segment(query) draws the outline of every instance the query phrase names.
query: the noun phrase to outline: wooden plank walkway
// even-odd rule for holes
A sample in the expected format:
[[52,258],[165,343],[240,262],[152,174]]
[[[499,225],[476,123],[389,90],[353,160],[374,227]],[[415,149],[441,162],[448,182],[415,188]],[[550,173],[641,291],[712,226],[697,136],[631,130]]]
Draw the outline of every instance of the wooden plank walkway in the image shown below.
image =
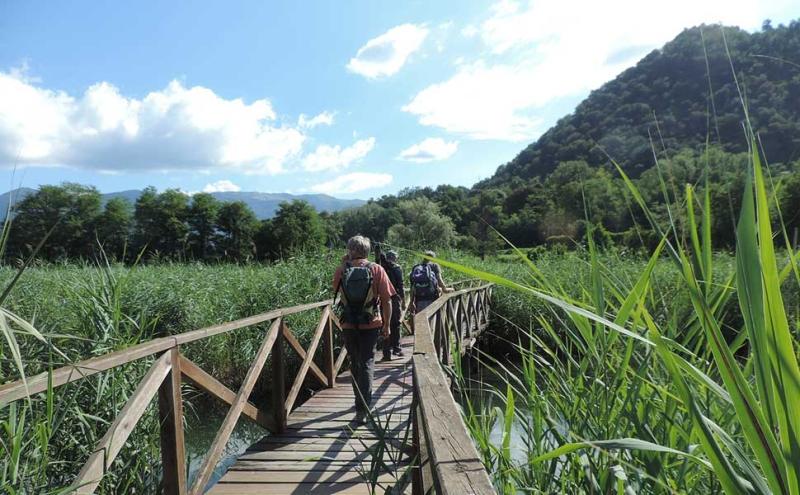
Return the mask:
[[[393,485],[406,469],[410,460],[412,436],[409,422],[413,392],[411,358],[413,351],[413,336],[402,340],[405,357],[395,357],[389,362],[379,362],[382,354],[376,352],[373,404],[378,425],[357,426],[354,422],[354,395],[349,372],[343,372],[336,379],[336,387],[321,390],[289,415],[287,429],[283,434],[266,436],[241,455],[220,480],[207,493],[216,495],[277,494],[368,494],[372,491],[365,477],[379,454],[389,469],[383,469],[378,480],[379,486]],[[386,445],[385,452],[378,452],[380,445]],[[380,436],[388,441],[379,442]],[[376,492],[383,493],[379,487]]]

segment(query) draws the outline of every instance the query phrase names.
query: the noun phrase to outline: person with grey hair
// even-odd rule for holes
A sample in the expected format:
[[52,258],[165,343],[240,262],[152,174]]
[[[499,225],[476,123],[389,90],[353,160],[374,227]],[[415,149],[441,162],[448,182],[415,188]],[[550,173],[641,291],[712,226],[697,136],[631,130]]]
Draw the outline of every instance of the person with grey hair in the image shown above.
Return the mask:
[[342,327],[345,346],[351,362],[352,385],[355,397],[356,423],[365,424],[370,412],[372,401],[372,385],[374,373],[374,355],[379,329],[386,339],[389,335],[389,329],[392,316],[392,297],[396,294],[383,267],[367,260],[370,250],[370,242],[368,238],[358,235],[349,239],[347,245],[347,253],[341,266],[336,269],[333,279],[334,299],[339,319]]
[[441,267],[436,263],[428,258],[436,258],[436,253],[430,250],[426,250],[423,254],[427,257],[421,262],[413,267],[410,276],[410,312],[414,314],[425,309],[444,292],[452,292],[452,288],[447,287],[443,279]]

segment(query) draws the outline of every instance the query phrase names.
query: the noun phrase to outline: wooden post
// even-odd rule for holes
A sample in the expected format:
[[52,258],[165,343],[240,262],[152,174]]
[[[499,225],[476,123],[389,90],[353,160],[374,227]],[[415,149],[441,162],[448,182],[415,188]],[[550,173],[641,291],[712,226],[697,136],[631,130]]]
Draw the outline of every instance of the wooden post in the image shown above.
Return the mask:
[[450,334],[449,329],[444,318],[445,315],[443,309],[445,308],[440,308],[440,316],[437,320],[437,332],[442,336],[440,337],[442,347],[441,352],[441,362],[447,367],[450,363],[450,355],[451,351],[450,340]]
[[471,293],[469,296],[469,303],[468,310],[470,314],[470,325],[476,333],[480,330],[479,326],[479,322],[477,320],[477,315],[475,301],[477,297],[477,294]]
[[159,388],[158,393],[158,399],[162,466],[163,470],[163,494],[168,495],[185,495],[187,481],[182,407],[180,358],[179,347],[175,346],[170,350],[171,370]]
[[463,346],[463,335],[461,327],[456,316],[455,302],[451,300],[447,306],[448,318],[452,325],[454,334],[456,341],[459,357],[464,353]]
[[476,300],[476,307],[478,323],[479,327],[482,328],[485,322],[484,316],[485,310],[484,296],[484,292],[480,291],[477,295]]
[[465,302],[466,295],[461,295],[458,299],[458,319],[459,325],[463,325],[464,332],[465,334],[465,338],[469,338],[472,337],[473,333],[470,326],[467,312]]
[[433,334],[434,348],[436,352],[439,359],[441,359],[441,334],[439,331],[438,320],[439,322],[439,313],[435,312],[429,320],[429,327]]
[[[284,370],[285,365],[284,340],[282,331],[279,333],[271,354],[272,360],[271,368],[272,390],[272,412],[274,419],[276,433],[282,433],[286,430],[287,422],[287,418],[284,405],[286,396]],[[282,319],[279,325],[284,326]]]
[[[326,326],[323,332],[323,350],[324,370],[327,380],[328,388],[333,388],[335,385],[335,377],[336,373],[335,369],[334,352],[334,340],[332,320],[330,314],[330,309],[327,313],[327,319]],[[326,316],[323,310],[323,317]]]

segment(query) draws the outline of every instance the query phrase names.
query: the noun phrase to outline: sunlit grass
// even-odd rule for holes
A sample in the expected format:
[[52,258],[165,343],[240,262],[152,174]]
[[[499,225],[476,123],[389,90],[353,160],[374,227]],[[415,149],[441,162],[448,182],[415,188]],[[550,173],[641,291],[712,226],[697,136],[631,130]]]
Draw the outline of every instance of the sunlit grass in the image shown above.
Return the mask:
[[[509,345],[520,358],[514,362],[486,352],[480,353],[481,365],[501,383],[480,384],[481,394],[465,394],[465,419],[501,492],[572,493],[749,493],[800,494],[800,378],[796,319],[789,316],[782,292],[788,286],[796,298],[798,282],[794,253],[775,252],[770,212],[770,188],[754,144],[750,173],[739,218],[734,268],[713,253],[708,227],[713,216],[707,194],[696,200],[693,186],[687,186],[686,228],[657,224],[632,182],[623,175],[633,197],[665,239],[633,278],[616,271],[614,256],[602,255],[590,240],[584,254],[585,266],[574,275],[558,276],[539,267],[519,252],[517,276],[507,277],[444,260],[442,264],[515,291],[531,302],[528,321],[535,324],[520,327]],[[524,454],[514,456],[504,440],[513,426],[519,430]],[[466,389],[476,386],[458,366],[454,370]],[[492,442],[488,436],[501,427],[503,442]],[[664,291],[664,265],[670,290]]]

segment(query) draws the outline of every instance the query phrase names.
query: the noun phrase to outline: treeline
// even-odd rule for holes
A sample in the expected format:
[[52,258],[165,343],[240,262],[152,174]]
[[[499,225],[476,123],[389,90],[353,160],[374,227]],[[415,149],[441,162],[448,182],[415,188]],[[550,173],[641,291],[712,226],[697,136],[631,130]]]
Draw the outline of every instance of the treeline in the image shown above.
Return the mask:
[[215,261],[219,260],[242,261],[280,256],[282,250],[287,252],[325,243],[330,216],[319,214],[306,202],[283,203],[275,218],[260,222],[245,202],[223,202],[204,192],[190,196],[172,188],[159,193],[154,187],[146,188],[133,204],[123,198],[113,198],[103,204],[100,194],[94,187],[71,183],[43,186],[12,207],[10,228],[6,249],[6,257],[25,258],[34,252],[41,241],[46,240],[37,253],[38,258],[53,261],[96,257],[101,249],[109,258],[130,261],[142,256],[147,259]]
[[114,260],[227,261],[272,260],[323,247],[341,246],[345,239],[358,232],[383,241],[389,233],[399,243],[406,246],[451,246],[456,244],[456,235],[452,222],[439,212],[436,203],[424,198],[396,202],[393,208],[385,208],[371,203],[360,209],[334,213],[318,212],[307,202],[299,200],[281,203],[275,217],[259,221],[248,205],[241,201],[223,202],[206,193],[188,195],[174,188],[159,192],[153,187],[147,187],[133,204],[118,196],[103,203],[101,195],[95,187],[72,183],[43,186],[12,207],[9,234],[5,249],[5,258],[24,259],[35,253],[37,258],[49,261],[89,259],[102,255]]
[[[501,186],[470,189],[450,186],[408,189],[395,196],[386,196],[354,211],[370,212],[363,217],[381,218],[410,201],[428,200],[451,221],[455,235],[450,238],[454,245],[483,255],[506,246],[497,231],[517,246],[557,245],[569,248],[583,242],[590,223],[597,240],[605,244],[636,248],[654,246],[660,239],[630,194],[619,173],[603,164],[592,164],[579,160],[562,162],[545,178],[524,179],[516,177]],[[653,166],[632,181],[665,229],[671,214],[679,225],[685,224],[685,186],[692,183],[701,195],[708,188],[711,201],[712,217],[711,233],[717,249],[733,249],[735,228],[748,169],[748,153],[729,153],[712,146],[706,152],[687,148],[675,153],[663,153],[657,167]],[[791,237],[800,226],[800,160],[788,163],[771,165],[776,225],[782,219]],[[399,240],[385,224],[374,235],[393,241]],[[782,216],[776,215],[778,206]],[[700,212],[702,204],[695,207]]]
[[[92,187],[69,183],[58,186],[43,186],[14,207],[6,256],[24,259],[47,237],[37,256],[52,261],[94,257],[100,248],[111,258],[130,261],[142,254],[146,260],[246,261],[275,259],[318,248],[342,246],[347,237],[358,234],[408,248],[459,248],[484,256],[506,246],[498,233],[519,247],[556,246],[567,249],[582,243],[591,223],[597,240],[604,244],[636,248],[652,246],[659,240],[617,172],[581,161],[562,162],[544,180],[515,178],[506,186],[480,189],[449,186],[410,189],[371,201],[361,207],[334,213],[319,213],[305,201],[283,202],[274,218],[259,221],[244,202],[220,202],[208,194],[187,195],[177,190],[158,191],[148,187],[134,204],[117,197],[103,204],[99,192]],[[708,187],[713,215],[712,236],[717,249],[733,249],[735,226],[748,167],[746,153],[728,153],[712,146],[706,153],[686,149],[667,157],[633,181],[664,227],[671,214],[679,226],[685,222],[685,184],[694,184],[701,195]],[[800,226],[800,161],[771,166],[775,204],[791,236]]]

